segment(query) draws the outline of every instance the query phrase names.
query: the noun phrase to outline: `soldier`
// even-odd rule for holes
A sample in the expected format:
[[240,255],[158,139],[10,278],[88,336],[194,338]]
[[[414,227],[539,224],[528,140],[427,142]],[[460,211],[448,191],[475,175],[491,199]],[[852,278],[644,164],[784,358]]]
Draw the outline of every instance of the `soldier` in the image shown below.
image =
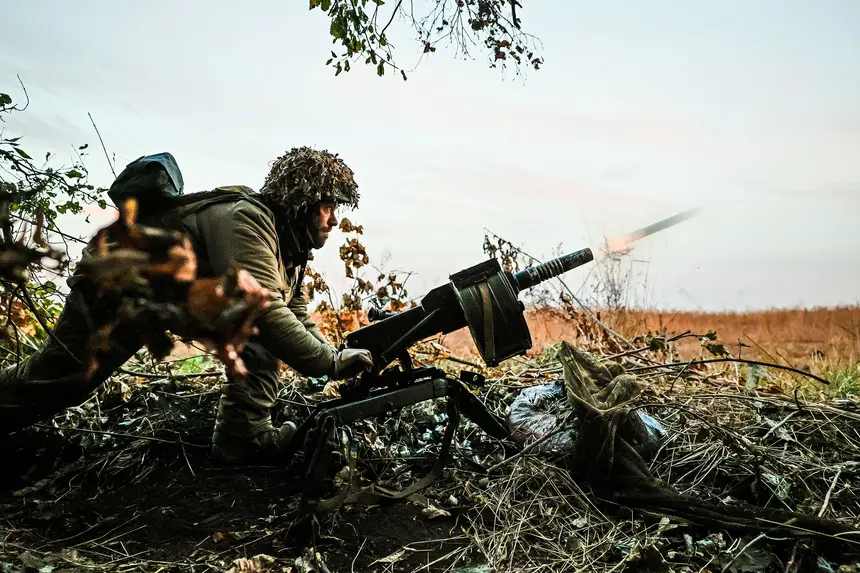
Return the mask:
[[[306,376],[343,379],[373,365],[369,351],[353,349],[339,350],[329,343],[309,316],[301,285],[307,261],[312,259],[312,249],[321,249],[338,223],[336,212],[339,206],[357,208],[359,195],[352,171],[337,155],[304,147],[293,149],[275,161],[259,193],[243,186],[224,187],[178,197],[168,209],[145,222],[177,228],[188,235],[196,255],[199,277],[224,275],[233,262],[248,271],[270,294],[270,302],[255,323],[259,333],[250,339],[240,355],[248,371],[243,384],[228,379],[222,389],[213,436],[213,455],[223,463],[276,462],[297,429],[291,421],[276,429],[271,423],[271,410],[276,400],[281,362]],[[87,378],[81,356],[85,355],[95,313],[114,312],[96,304],[96,286],[85,275],[77,273],[68,280],[71,291],[53,332],[59,343],[50,337],[28,360],[0,372],[0,431],[13,432],[82,402],[143,346],[136,328],[118,326],[111,336],[109,353],[100,357],[96,373]],[[93,253],[92,240],[83,253],[85,259]]]

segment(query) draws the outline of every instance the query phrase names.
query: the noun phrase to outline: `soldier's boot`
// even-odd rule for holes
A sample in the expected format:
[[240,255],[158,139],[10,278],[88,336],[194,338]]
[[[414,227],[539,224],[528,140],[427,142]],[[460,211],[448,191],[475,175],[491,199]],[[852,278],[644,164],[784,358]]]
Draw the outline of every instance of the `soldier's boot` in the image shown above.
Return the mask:
[[290,421],[277,428],[272,425],[271,409],[276,403],[279,380],[280,362],[261,345],[255,342],[249,342],[242,351],[241,357],[248,371],[245,380],[241,382],[228,380],[222,389],[212,441],[212,454],[216,461],[227,464],[262,465],[286,463],[285,451],[296,432],[296,425]]
[[292,422],[286,422],[278,428],[269,427],[252,437],[234,435],[216,430],[213,436],[212,450],[213,456],[218,462],[233,465],[242,465],[257,464],[272,465],[286,462],[285,452],[297,430],[296,425]]

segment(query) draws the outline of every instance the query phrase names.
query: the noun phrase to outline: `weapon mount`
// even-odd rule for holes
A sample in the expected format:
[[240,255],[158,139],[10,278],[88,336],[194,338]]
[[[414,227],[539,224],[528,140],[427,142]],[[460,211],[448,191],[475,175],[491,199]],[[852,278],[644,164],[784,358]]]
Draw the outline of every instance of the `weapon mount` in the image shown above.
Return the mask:
[[[430,485],[441,473],[450,458],[450,447],[462,413],[490,436],[508,446],[510,432],[502,419],[488,410],[465,384],[482,385],[485,380],[480,373],[464,370],[456,378],[435,367],[413,368],[408,352],[410,346],[433,335],[444,334],[468,327],[482,359],[490,366],[529,350],[533,344],[518,293],[594,260],[592,251],[586,248],[515,273],[505,271],[496,259],[492,258],[451,275],[449,282],[428,292],[417,306],[402,312],[371,309],[367,315],[371,323],[346,335],[345,347],[369,349],[374,359],[374,368],[340,387],[340,397],[319,403],[298,429],[287,452],[287,459],[301,446],[304,451],[304,471],[302,499],[299,508],[300,519],[315,513],[328,513],[343,503],[379,503],[403,498]],[[336,428],[360,419],[373,418],[422,401],[440,398],[447,400],[448,422],[440,452],[432,469],[424,478],[395,493],[376,486],[372,491],[350,493],[357,457],[355,445],[341,452],[348,461],[349,474],[346,488],[327,500],[320,497],[334,459],[329,453],[347,443],[345,433],[343,440],[337,440]],[[387,367],[397,359],[403,368]]]

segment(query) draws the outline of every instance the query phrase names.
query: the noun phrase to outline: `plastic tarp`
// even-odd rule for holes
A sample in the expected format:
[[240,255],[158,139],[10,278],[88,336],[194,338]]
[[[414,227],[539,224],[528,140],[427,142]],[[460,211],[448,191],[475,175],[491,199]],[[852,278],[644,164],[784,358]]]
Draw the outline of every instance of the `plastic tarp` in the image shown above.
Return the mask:
[[[570,407],[566,398],[563,385],[559,383],[551,383],[524,388],[512,404],[508,417],[508,424],[515,440],[524,445],[532,443],[548,435],[558,428]],[[656,452],[666,435],[665,429],[658,421],[641,410],[635,412],[644,429],[645,443],[635,445],[644,459]],[[573,451],[579,432],[578,421],[574,419],[569,429],[562,430],[535,447],[535,451],[548,454],[565,454]]]

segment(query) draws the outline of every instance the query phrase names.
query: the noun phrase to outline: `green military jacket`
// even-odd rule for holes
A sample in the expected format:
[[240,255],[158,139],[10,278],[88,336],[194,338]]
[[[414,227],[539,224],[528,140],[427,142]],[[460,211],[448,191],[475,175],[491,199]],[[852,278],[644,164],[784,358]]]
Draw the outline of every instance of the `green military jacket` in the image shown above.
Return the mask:
[[307,302],[300,289],[302,266],[283,260],[275,224],[274,213],[254,197],[252,189],[242,186],[229,186],[202,193],[185,195],[176,201],[176,205],[161,215],[142,220],[143,223],[168,226],[184,232],[189,236],[197,257],[198,277],[222,276],[234,260],[270,292],[270,303],[255,323],[259,331],[258,341],[279,359],[302,375],[316,377],[334,374],[336,350],[325,338],[308,313]]

